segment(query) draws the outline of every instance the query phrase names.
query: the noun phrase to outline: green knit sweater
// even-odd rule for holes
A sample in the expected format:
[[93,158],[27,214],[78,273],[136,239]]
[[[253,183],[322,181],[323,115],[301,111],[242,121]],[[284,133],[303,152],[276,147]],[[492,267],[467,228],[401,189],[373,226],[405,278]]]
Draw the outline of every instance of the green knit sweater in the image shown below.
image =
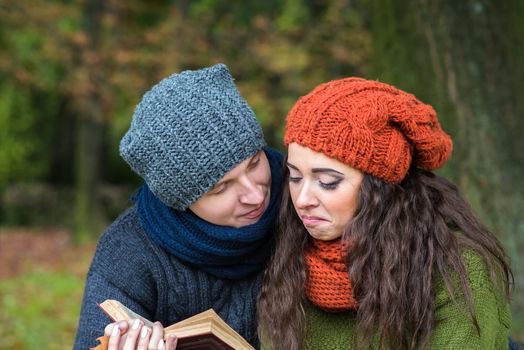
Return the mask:
[[[493,285],[486,267],[479,256],[470,252],[465,252],[464,258],[468,271],[469,282],[472,292],[474,309],[481,331],[479,336],[469,316],[463,296],[457,296],[456,301],[452,301],[442,280],[437,282],[436,306],[436,326],[433,332],[429,349],[508,349],[508,340],[511,322],[509,307],[505,299],[502,287]],[[309,303],[306,307],[307,329],[307,341],[308,349],[314,350],[318,349],[327,350],[352,349],[353,332],[355,328],[355,312],[335,313],[326,312]],[[371,349],[378,349],[377,345]]]

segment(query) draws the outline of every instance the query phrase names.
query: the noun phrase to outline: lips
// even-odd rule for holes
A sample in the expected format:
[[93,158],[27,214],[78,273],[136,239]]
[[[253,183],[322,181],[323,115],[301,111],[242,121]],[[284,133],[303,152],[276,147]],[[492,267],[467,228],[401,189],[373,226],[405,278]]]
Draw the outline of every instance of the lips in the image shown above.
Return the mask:
[[259,207],[243,215],[242,216],[248,219],[255,219],[259,217],[263,214],[265,207],[264,203],[262,203]]
[[322,219],[324,218],[314,216],[304,215],[305,216],[301,216],[302,221],[305,226],[313,226],[321,224],[326,222],[328,220]]

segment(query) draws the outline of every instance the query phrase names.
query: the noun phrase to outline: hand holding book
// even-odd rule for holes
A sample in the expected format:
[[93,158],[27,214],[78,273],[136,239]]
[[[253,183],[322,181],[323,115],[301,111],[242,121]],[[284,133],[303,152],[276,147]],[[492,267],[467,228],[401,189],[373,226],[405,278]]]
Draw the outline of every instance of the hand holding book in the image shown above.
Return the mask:
[[[206,311],[172,325],[168,327],[164,328],[164,339],[168,339],[169,334],[174,334],[178,340],[177,349],[184,350],[199,349],[236,350],[255,350],[252,346],[224,321],[211,309]],[[99,305],[103,311],[107,313],[112,320],[117,321],[137,319],[142,321],[145,326],[154,327],[153,323],[130,310],[116,300],[107,300]],[[99,346],[94,349],[98,350],[107,349],[108,338],[103,338]]]

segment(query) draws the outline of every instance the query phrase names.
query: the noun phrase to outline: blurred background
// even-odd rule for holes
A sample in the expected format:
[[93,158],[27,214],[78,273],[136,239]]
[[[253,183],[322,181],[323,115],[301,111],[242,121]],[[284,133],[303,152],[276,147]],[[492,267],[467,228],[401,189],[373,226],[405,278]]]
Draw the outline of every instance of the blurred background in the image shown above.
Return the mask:
[[501,239],[511,258],[516,283],[512,299],[513,337],[524,343],[524,41],[524,0],[439,0],[293,0],[237,1],[215,0],[84,0],[0,0],[0,349],[66,349],[72,346],[86,272],[99,234],[128,204],[129,195],[141,182],[118,156],[118,142],[128,127],[134,109],[144,92],[160,79],[180,70],[199,68],[221,62],[228,64],[241,92],[254,109],[263,126],[269,144],[283,151],[282,138],[285,115],[296,99],[320,83],[351,75],[381,80],[408,91],[435,107],[445,130],[455,139],[452,160],[438,172],[456,182],[481,218]]

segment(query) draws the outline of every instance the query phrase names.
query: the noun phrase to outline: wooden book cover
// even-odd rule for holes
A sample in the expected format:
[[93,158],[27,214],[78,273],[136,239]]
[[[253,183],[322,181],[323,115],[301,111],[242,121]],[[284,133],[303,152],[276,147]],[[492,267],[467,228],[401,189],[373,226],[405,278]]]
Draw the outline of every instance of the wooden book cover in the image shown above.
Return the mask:
[[[164,328],[164,336],[171,334],[175,334],[178,339],[177,349],[184,350],[202,349],[203,350],[255,350],[250,344],[232,328],[213,310],[208,310]],[[136,319],[141,319],[147,326],[152,327],[152,322],[135,313],[116,300],[109,299],[98,305],[112,320],[117,321]]]

